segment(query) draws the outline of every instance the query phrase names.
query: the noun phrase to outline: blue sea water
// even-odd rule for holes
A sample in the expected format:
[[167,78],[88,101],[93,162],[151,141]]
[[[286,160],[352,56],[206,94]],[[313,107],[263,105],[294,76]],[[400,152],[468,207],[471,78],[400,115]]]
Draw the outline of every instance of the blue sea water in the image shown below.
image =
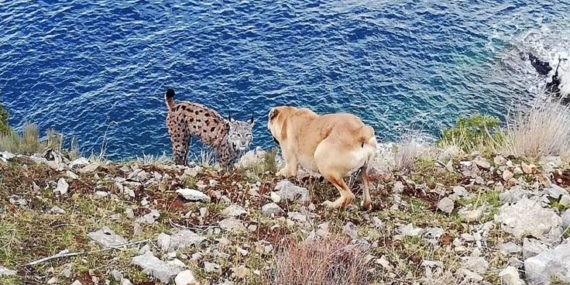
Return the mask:
[[[541,80],[518,55],[519,51],[534,50],[551,59],[556,52],[552,47],[564,47],[570,40],[565,31],[569,30],[570,0],[556,1],[536,0],[518,1],[357,0],[223,1],[110,1],[106,0],[38,1],[0,1],[0,100],[11,113],[10,124],[21,128],[24,122],[37,122],[43,133],[48,127],[62,131],[67,138],[76,137],[83,154],[98,153],[105,141],[107,156],[113,160],[144,154],[170,154],[170,144],[165,124],[166,108],[163,98],[166,87],[173,87],[177,93],[176,100],[191,100],[211,106],[224,115],[229,112],[238,119],[246,119],[253,115],[258,119],[254,128],[254,146],[271,147],[273,143],[266,127],[266,114],[271,106],[284,104],[309,107],[319,113],[344,111],[354,113],[373,126],[380,141],[394,141],[411,128],[423,131],[429,137],[438,136],[440,128],[452,125],[459,115],[478,111],[502,117],[512,100],[530,95]],[[533,41],[525,40],[529,34],[534,35]]]

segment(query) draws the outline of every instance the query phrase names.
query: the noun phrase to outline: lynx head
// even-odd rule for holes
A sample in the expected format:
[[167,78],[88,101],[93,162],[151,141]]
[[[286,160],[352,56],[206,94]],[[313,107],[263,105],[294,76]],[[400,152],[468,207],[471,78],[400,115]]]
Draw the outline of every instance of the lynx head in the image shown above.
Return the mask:
[[254,123],[254,119],[253,115],[249,121],[243,121],[232,119],[230,114],[227,119],[229,124],[228,140],[230,144],[234,150],[243,151],[247,150],[251,143],[253,138],[252,134],[252,130]]

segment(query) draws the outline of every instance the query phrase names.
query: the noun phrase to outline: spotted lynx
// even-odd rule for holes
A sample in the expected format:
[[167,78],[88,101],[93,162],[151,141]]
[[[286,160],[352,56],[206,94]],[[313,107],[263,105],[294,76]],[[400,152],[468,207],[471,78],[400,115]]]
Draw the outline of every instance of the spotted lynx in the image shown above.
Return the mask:
[[218,163],[223,167],[231,167],[237,160],[249,147],[252,141],[252,128],[254,124],[254,116],[248,122],[236,120],[228,116],[228,119],[224,118],[214,110],[201,104],[186,101],[175,103],[174,98],[175,94],[174,90],[169,88],[166,92],[165,99],[168,110],[166,121],[172,145],[173,155],[175,164],[184,165],[188,165],[188,155],[192,136],[196,137],[204,144],[210,147],[213,152]]

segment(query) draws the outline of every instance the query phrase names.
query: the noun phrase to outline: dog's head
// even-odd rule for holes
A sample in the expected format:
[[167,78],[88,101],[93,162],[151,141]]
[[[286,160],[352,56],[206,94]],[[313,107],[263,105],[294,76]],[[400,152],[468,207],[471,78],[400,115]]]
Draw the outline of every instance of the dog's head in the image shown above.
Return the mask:
[[270,109],[268,116],[268,121],[267,126],[272,135],[275,142],[279,144],[284,137],[285,133],[285,122],[288,117],[294,113],[297,109],[296,107],[288,106],[278,106]]

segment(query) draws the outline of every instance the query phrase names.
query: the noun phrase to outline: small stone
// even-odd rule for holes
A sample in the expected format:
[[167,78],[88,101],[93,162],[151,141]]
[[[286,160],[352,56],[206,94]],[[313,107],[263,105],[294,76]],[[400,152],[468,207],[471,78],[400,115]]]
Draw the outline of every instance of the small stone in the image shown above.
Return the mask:
[[518,269],[520,269],[524,267],[524,263],[519,259],[515,257],[511,257],[507,262],[508,267],[509,266],[512,266]]
[[287,200],[294,201],[298,200],[303,202],[304,201],[310,201],[310,195],[309,191],[305,188],[297,186],[292,183],[287,179],[283,179],[277,183],[275,187],[276,193],[278,195],[282,198]]
[[104,191],[96,191],[94,194],[94,198],[99,199],[106,197],[110,194],[109,193]]
[[445,232],[446,231],[441,228],[435,227],[430,227],[432,228],[427,228],[423,234],[423,237],[428,240],[432,241],[436,243],[439,243],[439,239]]
[[152,224],[160,217],[160,213],[157,210],[153,209],[150,213],[146,214],[143,216],[136,219],[136,222],[143,223]]
[[135,222],[133,224],[133,233],[135,236],[139,236],[142,232],[142,228],[140,224],[141,223]]
[[495,156],[494,158],[494,162],[497,166],[501,166],[505,164],[506,163],[506,159],[502,156],[498,155],[500,156]]
[[464,266],[468,269],[480,275],[484,275],[487,271],[489,267],[489,263],[482,257],[469,257],[466,262],[465,260]]
[[565,283],[570,282],[570,242],[565,242],[550,250],[545,251],[524,261],[525,279],[530,284],[548,284],[547,282],[555,278],[559,281]]
[[62,209],[57,206],[53,206],[49,211],[49,213],[54,214],[65,214],[66,212],[66,211]]
[[67,194],[69,188],[69,184],[66,182],[64,178],[60,178],[57,183],[57,186],[54,192],[57,195],[63,195]]
[[458,213],[462,221],[469,222],[473,222],[477,221],[482,217],[483,213],[483,209],[479,208],[474,210],[468,210],[465,208],[463,208],[458,211]]
[[238,205],[232,204],[221,212],[221,214],[227,217],[237,217],[244,214],[247,214],[247,211],[242,207]]
[[246,228],[241,221],[236,219],[232,217],[224,219],[218,222],[219,225],[222,230],[234,232],[239,231],[246,231]]
[[204,218],[208,216],[209,212],[207,208],[205,207],[203,207],[199,209],[200,217]]
[[522,171],[526,174],[531,174],[535,172],[536,168],[537,167],[533,164],[531,164],[529,165],[524,162],[521,163]]
[[313,212],[317,210],[317,206],[314,205],[316,204],[310,203],[308,208],[310,209],[308,210]]
[[125,210],[125,215],[130,219],[134,219],[135,217],[135,213],[131,207],[127,207]]
[[7,151],[2,151],[4,152],[0,152],[0,158],[2,158],[6,161],[8,161],[15,157],[15,155]]
[[482,254],[480,249],[476,247],[477,248],[474,248],[471,254],[471,257],[481,257],[481,253]]
[[111,273],[112,276],[115,281],[119,281],[123,280],[123,275],[120,271],[116,270],[112,270]]
[[180,273],[181,269],[177,266],[168,264],[162,261],[156,257],[149,251],[142,255],[137,256],[132,259],[132,264],[136,265],[142,268],[143,272],[152,274],[156,278],[160,280],[163,283],[168,284],[172,277],[173,277]]
[[215,263],[205,262],[204,263],[204,271],[207,273],[221,272],[221,266]]
[[178,285],[199,285],[199,283],[194,276],[191,270],[184,270],[177,274],[177,276],[175,278],[175,284]]
[[189,230],[181,230],[171,236],[170,243],[169,247],[167,251],[169,252],[173,251],[177,251],[179,249],[192,246],[199,245],[208,239],[207,237],[200,235]]
[[138,252],[139,255],[142,255],[146,253],[146,252],[150,252],[150,246],[147,244],[145,244]]
[[453,161],[451,158],[445,165],[446,170],[453,173],[455,171],[453,167]]
[[467,269],[462,268],[456,271],[457,274],[464,277],[466,281],[467,280],[474,281],[476,282],[479,282],[483,280],[483,277],[476,273]]
[[76,167],[76,166],[83,167],[89,164],[89,162],[86,158],[82,157],[77,159],[76,159],[69,163],[69,169],[72,169]]
[[499,273],[499,279],[500,277],[501,284],[510,285],[523,285],[526,283],[525,282],[521,280],[518,271],[515,267],[511,266],[509,266],[503,270]]
[[82,285],[82,284],[79,280],[75,280],[71,285]]
[[14,205],[17,206],[26,206],[27,204],[27,200],[16,195],[11,195],[9,198],[9,202]]
[[507,170],[504,170],[502,174],[502,177],[504,181],[508,181],[515,176],[514,175],[511,171],[510,172],[507,168]]
[[236,250],[238,253],[244,256],[246,256],[250,253],[248,251],[239,247],[237,247]]
[[158,235],[157,239],[157,243],[161,250],[165,252],[170,248],[171,236],[167,234],[163,233],[162,233]]
[[541,240],[552,242],[558,241],[562,235],[562,218],[556,214],[555,210],[548,208],[543,208],[540,203],[531,200],[527,198],[523,198],[513,205],[506,204],[500,207],[499,212],[495,217],[495,221],[499,223],[502,231],[513,234],[516,238],[520,238],[524,235],[526,236],[531,235]]
[[233,273],[232,274],[233,277],[240,279],[244,279],[250,275],[251,273],[249,269],[244,265],[240,265],[240,266],[232,268],[231,269]]
[[483,157],[477,157],[474,161],[476,165],[483,169],[489,169],[491,166],[489,162]]
[[342,233],[347,235],[353,239],[356,239],[358,236],[357,229],[356,225],[351,222],[347,222],[343,227]]
[[543,193],[546,195],[555,199],[560,199],[564,196],[565,196],[569,194],[567,190],[557,185],[553,184],[551,186],[544,189]]
[[68,263],[63,265],[63,268],[61,272],[61,275],[65,276],[66,278],[70,278],[72,274],[72,264]]
[[103,228],[97,231],[89,233],[87,236],[101,245],[106,248],[113,247],[115,247],[123,245],[127,243],[127,240],[122,237],[118,235],[113,231],[107,227],[103,227]]
[[515,203],[519,201],[524,197],[528,197],[528,191],[524,190],[519,186],[515,186],[500,194],[499,195],[499,200],[504,203]]
[[375,263],[381,265],[385,270],[389,271],[389,272],[394,270],[393,266],[391,265],[389,261],[385,259],[385,256],[381,256],[381,258],[376,260]]
[[535,239],[524,238],[523,241],[522,251],[523,255],[523,259],[527,259],[535,256],[545,251],[549,250],[549,247],[545,244]]
[[196,177],[198,174],[202,169],[202,167],[200,166],[196,166],[191,168],[186,168],[184,171],[183,176]]
[[93,172],[100,166],[99,163],[95,162],[94,162],[90,164],[85,166],[78,171],[81,173],[89,173]]
[[461,239],[467,242],[471,242],[475,241],[475,239],[472,234],[467,233],[463,233],[462,235],[461,233]]
[[185,199],[191,201],[198,201],[205,202],[209,203],[211,199],[210,198],[209,196],[197,190],[191,189],[180,189],[176,190],[176,194],[177,193]]
[[12,270],[2,266],[0,266],[0,277],[5,276],[14,276],[18,273],[14,270]]
[[71,179],[74,180],[80,179],[79,178],[79,176],[73,172],[71,171],[66,171],[66,176]]
[[394,184],[393,189],[393,193],[399,194],[403,192],[405,188],[402,182],[400,181],[398,181]]
[[125,186],[123,190],[124,193],[129,197],[134,198],[136,197],[135,192],[131,189]]
[[400,234],[404,236],[418,236],[420,235],[425,231],[421,228],[414,228],[414,226],[410,223],[411,224],[403,225],[399,226],[396,230]]
[[276,193],[275,192],[271,192],[270,196],[271,200],[275,203],[279,203],[281,201],[281,197]]
[[421,264],[421,266],[433,268],[434,267],[439,268],[443,268],[443,262],[439,261],[423,260]]
[[518,253],[522,251],[521,246],[518,245],[512,242],[508,242],[508,243],[501,244],[499,248],[508,254]]
[[563,222],[562,223],[564,229],[566,229],[570,227],[570,209],[568,209],[563,213],[562,218]]
[[166,255],[167,259],[171,260],[170,261],[169,264],[172,264],[178,266],[182,268],[185,267],[185,264],[180,261],[181,260],[176,259],[177,255],[177,253],[173,251],[172,252],[168,252]]
[[262,207],[261,212],[265,215],[271,215],[280,213],[284,212],[283,209],[276,204],[274,203],[270,203],[263,206]]
[[462,198],[468,198],[472,195],[462,186],[454,186],[453,189],[453,193],[459,197]]
[[377,217],[372,217],[372,220],[374,227],[379,228],[383,228],[384,226],[384,222]]
[[447,197],[445,197],[438,202],[438,209],[445,213],[449,214],[453,211],[454,207],[454,201]]

